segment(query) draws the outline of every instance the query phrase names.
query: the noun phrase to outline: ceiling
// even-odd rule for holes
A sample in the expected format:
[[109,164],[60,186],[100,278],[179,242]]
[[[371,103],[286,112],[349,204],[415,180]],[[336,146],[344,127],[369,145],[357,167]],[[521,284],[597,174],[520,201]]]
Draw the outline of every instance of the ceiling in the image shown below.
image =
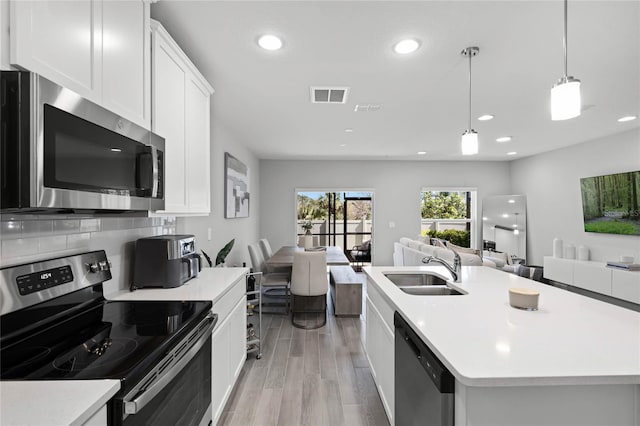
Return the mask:
[[[563,74],[563,1],[279,1],[187,1],[161,0],[152,5],[152,17],[162,23],[217,91],[211,100],[215,123],[263,159],[386,159],[409,160],[512,160],[640,127],[640,120],[620,124],[616,119],[629,115],[640,116],[640,1],[570,1],[568,19],[568,71],[582,82],[583,115],[568,121],[550,121],[550,88]],[[459,137],[468,126],[468,60],[460,55],[462,48],[478,45],[480,52],[472,61],[472,126],[479,134],[479,155],[462,157]],[[348,86],[350,90],[346,104],[311,104],[310,86]],[[394,43],[406,37],[419,38],[422,47],[411,55],[398,55],[391,49]],[[280,51],[266,51],[257,46],[257,38],[264,33],[275,33],[285,41]],[[381,104],[379,111],[354,112],[356,104]],[[494,120],[481,122],[475,118],[483,114],[494,114]],[[496,138],[507,135],[513,137],[512,142],[498,143]]]

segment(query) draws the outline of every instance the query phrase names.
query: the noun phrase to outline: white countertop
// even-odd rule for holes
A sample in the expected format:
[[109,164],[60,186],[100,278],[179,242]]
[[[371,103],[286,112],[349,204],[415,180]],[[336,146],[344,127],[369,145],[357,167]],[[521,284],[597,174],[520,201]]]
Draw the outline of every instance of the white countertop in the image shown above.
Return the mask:
[[[487,267],[477,266],[463,266],[462,283],[449,283],[469,294],[456,296],[415,296],[404,293],[384,276],[382,272],[432,270],[449,279],[450,275],[442,266],[418,267],[365,267],[364,270],[387,300],[411,324],[413,328],[451,371],[459,382],[469,386],[503,386],[613,384],[640,384],[640,313]],[[522,311],[509,306],[508,291],[510,287],[530,288],[540,292],[539,311]]]
[[145,288],[131,292],[128,290],[122,290],[107,297],[111,300],[128,300],[132,301],[139,300],[212,300],[214,303],[224,295],[232,286],[237,280],[249,272],[249,268],[239,267],[223,267],[221,268],[203,268],[197,277],[190,280],[183,285],[179,287],[167,289]]
[[81,425],[100,409],[120,388],[120,380],[64,380],[60,381],[0,381],[0,424],[4,426],[19,425],[23,426],[30,425],[36,426],[45,425]]

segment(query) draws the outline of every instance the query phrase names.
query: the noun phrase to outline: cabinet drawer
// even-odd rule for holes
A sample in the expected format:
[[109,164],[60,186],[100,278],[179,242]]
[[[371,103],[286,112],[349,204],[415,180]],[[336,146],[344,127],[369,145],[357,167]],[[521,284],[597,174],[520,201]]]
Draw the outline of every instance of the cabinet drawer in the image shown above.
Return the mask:
[[367,295],[371,302],[379,312],[385,324],[392,333],[393,335],[393,330],[395,330],[393,322],[394,309],[381,294],[374,285],[369,279],[367,287]]
[[220,323],[226,319],[240,299],[245,297],[246,285],[244,276],[243,276],[235,282],[232,287],[213,304],[212,311],[218,315],[218,323]]

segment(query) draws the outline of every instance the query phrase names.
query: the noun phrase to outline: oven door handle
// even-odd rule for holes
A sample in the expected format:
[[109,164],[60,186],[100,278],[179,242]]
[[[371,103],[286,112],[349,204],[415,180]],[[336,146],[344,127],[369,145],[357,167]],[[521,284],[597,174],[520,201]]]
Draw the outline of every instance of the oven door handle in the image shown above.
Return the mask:
[[124,398],[123,402],[125,415],[136,414],[140,411],[177,376],[188,363],[193,359],[208,340],[216,323],[216,316],[210,313],[204,321],[210,322],[207,326],[206,331],[202,333],[200,337],[182,357],[151,386],[145,390],[135,398],[131,400]]

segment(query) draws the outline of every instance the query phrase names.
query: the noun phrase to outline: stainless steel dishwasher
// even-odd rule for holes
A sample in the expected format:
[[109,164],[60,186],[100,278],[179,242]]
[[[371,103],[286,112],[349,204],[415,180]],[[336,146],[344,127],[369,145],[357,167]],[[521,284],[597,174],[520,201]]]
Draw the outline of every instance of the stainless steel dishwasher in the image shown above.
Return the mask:
[[395,426],[415,425],[426,426],[454,426],[454,395],[455,381],[453,376],[399,314],[394,312],[395,338]]

